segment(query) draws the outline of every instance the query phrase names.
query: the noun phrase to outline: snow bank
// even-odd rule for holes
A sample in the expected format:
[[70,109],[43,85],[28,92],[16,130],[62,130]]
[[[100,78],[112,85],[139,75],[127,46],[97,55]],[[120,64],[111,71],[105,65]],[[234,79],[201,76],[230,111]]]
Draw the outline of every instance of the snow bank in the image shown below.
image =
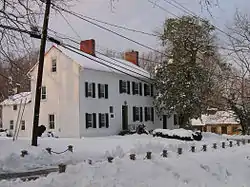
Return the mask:
[[129,160],[127,156],[123,158],[115,158],[113,163],[108,163],[107,161],[90,165],[85,162],[74,166],[68,166],[66,172],[62,174],[52,173],[45,178],[41,178],[35,181],[23,182],[19,180],[10,182],[6,181],[0,181],[0,187],[7,187],[13,186],[18,187],[67,187],[107,187],[111,186],[122,187],[130,187],[134,186],[139,187],[151,187],[155,186],[160,187],[170,186],[187,187],[229,187],[249,186],[250,182],[249,173],[249,164],[250,162],[247,157],[250,153],[249,145],[247,148],[243,147],[237,147],[214,152],[200,153],[191,153],[180,156],[182,157],[163,158],[156,154],[152,154],[152,160],[144,160],[142,156],[138,157],[136,161]]
[[7,99],[5,100],[1,103],[0,104],[1,105],[10,105],[21,104],[21,101],[23,105],[26,100],[26,104],[30,102],[31,102],[31,92],[21,92],[23,93],[19,93],[11,96]]

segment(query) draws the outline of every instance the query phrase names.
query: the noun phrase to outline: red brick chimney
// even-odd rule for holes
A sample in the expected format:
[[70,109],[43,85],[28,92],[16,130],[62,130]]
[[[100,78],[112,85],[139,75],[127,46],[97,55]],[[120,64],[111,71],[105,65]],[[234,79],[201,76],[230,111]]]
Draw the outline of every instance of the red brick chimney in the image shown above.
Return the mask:
[[133,50],[129,52],[125,52],[124,57],[124,59],[138,66],[139,65],[138,62],[139,52],[137,51],[133,51]]
[[93,39],[89,39],[91,40],[85,40],[80,42],[80,50],[84,52],[93,56],[95,56],[95,40]]

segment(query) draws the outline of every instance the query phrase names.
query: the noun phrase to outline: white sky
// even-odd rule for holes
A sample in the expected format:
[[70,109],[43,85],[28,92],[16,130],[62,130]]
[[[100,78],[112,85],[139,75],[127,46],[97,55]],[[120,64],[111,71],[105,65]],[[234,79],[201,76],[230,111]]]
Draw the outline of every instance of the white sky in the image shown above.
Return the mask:
[[[78,0],[70,9],[90,17],[124,26],[148,32],[153,32],[161,27],[164,21],[168,17],[173,17],[173,16],[154,6],[146,0],[114,0],[114,8],[111,12],[110,0]],[[83,40],[92,38],[96,40],[97,46],[104,47],[120,51],[124,51],[128,49],[132,49],[142,51],[147,51],[149,50],[138,45],[107,32],[65,13],[66,18],[71,24]],[[247,12],[250,6],[250,0],[219,0],[219,7],[215,7],[211,9],[213,17],[210,16],[206,10],[202,10],[198,0],[176,0],[181,4],[204,18],[205,17],[210,19],[213,24],[226,31],[225,24],[228,25],[232,24],[234,14],[237,8],[243,12]],[[159,47],[159,42],[156,37],[149,36],[126,31],[111,27],[110,28],[128,37],[152,47],[155,48]],[[50,28],[78,39],[80,41],[73,31],[63,19],[60,14],[54,14],[50,20]],[[184,15],[183,11],[175,8],[163,0],[151,0],[157,3],[169,11],[174,13],[180,16]]]

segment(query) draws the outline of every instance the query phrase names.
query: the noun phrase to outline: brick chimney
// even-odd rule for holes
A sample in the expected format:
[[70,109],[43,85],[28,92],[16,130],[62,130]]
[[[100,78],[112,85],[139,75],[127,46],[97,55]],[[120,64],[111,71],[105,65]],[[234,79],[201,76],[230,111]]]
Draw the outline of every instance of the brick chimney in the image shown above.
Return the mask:
[[93,39],[89,39],[91,40],[85,40],[80,42],[80,50],[84,52],[93,56],[95,56],[95,40]]
[[138,66],[139,66],[138,62],[139,52],[137,51],[133,51],[133,50],[129,52],[125,52],[124,57],[124,59]]

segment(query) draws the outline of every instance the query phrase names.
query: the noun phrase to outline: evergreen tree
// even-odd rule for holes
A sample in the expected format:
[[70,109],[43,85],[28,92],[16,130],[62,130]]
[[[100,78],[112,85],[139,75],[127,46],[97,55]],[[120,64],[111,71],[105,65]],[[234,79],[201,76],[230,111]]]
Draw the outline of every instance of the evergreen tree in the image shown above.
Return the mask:
[[215,55],[216,48],[214,46],[214,36],[213,34],[214,28],[208,21],[202,20],[196,17],[183,16],[182,18],[167,19],[164,26],[164,31],[160,38],[167,54],[169,51],[169,59],[156,68],[155,77],[155,83],[159,93],[155,99],[155,106],[159,115],[165,114],[169,115],[176,113],[179,117],[179,125],[183,127],[189,124],[189,120],[192,118],[198,118],[208,107],[207,102],[212,93],[213,81],[209,67],[211,62],[209,59]]

